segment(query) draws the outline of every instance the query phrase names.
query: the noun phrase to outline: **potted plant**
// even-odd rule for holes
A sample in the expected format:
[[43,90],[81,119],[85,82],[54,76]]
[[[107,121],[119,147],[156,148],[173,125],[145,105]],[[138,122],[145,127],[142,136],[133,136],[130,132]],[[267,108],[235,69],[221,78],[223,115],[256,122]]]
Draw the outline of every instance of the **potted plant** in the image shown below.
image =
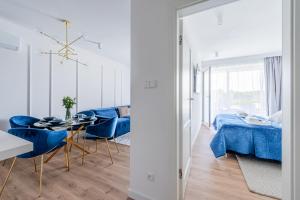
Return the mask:
[[71,119],[71,110],[76,103],[76,99],[74,98],[68,97],[70,96],[65,96],[62,101],[63,101],[63,106],[64,106],[66,110],[66,114],[65,119],[67,120]]

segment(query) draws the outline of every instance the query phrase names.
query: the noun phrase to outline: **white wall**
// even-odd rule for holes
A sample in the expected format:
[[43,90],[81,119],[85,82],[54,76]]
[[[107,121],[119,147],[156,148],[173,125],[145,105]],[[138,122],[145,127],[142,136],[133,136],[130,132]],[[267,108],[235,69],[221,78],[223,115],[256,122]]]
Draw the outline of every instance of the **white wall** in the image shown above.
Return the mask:
[[[69,61],[65,61],[61,64],[62,59],[56,56],[42,55],[41,51],[57,50],[59,47],[37,32],[13,23],[4,19],[0,19],[1,26],[0,30],[13,34],[21,38],[21,47],[19,51],[13,51],[5,49],[0,49],[0,58],[1,62],[0,69],[0,91],[1,95],[0,112],[0,129],[5,130],[9,128],[8,119],[14,115],[30,115],[40,117],[51,115],[60,117],[64,117],[65,111],[62,105],[62,100],[63,96],[78,97],[78,110],[111,106],[126,105],[130,104],[130,71],[129,67],[117,62],[104,57],[83,49],[77,48],[80,61],[88,64],[88,66],[78,65],[78,74],[77,71],[76,62]],[[77,111],[75,106],[72,113]]]
[[[143,199],[164,200],[177,200],[177,176],[178,178],[176,119],[176,41],[176,8],[184,4],[194,2],[185,0],[131,0],[131,7],[131,77],[132,93],[131,97],[132,113],[131,127],[132,131],[130,182],[129,196],[137,200]],[[145,80],[157,80],[159,86],[154,89],[144,89]],[[152,173],[156,176],[154,182],[147,181],[147,173]]]
[[[176,38],[174,33],[176,32],[176,9],[192,3],[201,2],[194,0],[131,0],[132,46],[132,109],[134,113],[132,120],[133,138],[132,136],[130,183],[130,196],[138,200],[142,199],[165,200],[173,200],[177,199],[177,187],[176,182],[177,172],[176,153],[177,155],[175,130],[176,124],[174,109],[176,108],[174,100],[175,95],[176,65],[175,61],[176,55]],[[299,61],[299,53],[298,49],[299,39],[299,2],[295,0],[287,0],[283,1],[284,9],[284,36],[286,41],[283,54],[286,62],[284,73],[284,79],[287,95],[284,99],[286,103],[285,107],[287,111],[285,115],[283,140],[288,144],[283,148],[283,155],[287,162],[283,164],[284,178],[284,199],[299,199],[299,182],[300,178],[299,173],[299,156],[295,155],[300,145],[294,146],[300,142],[296,132],[299,128],[299,123],[295,125],[299,117],[299,106],[296,106],[299,101],[299,79],[294,80],[295,77],[300,77],[299,68],[295,68]],[[144,90],[144,81],[149,79],[154,79],[158,80],[158,88],[155,90]],[[154,183],[147,181],[146,175],[148,171],[156,172],[156,178]],[[293,184],[296,186],[289,190]],[[216,2],[220,0],[211,1]]]

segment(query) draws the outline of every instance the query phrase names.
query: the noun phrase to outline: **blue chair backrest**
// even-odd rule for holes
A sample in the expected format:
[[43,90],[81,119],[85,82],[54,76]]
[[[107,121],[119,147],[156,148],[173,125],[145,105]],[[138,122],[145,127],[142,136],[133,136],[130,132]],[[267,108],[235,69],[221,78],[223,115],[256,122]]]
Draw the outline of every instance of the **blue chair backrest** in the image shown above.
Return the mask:
[[64,129],[64,131],[53,131],[42,129],[22,128],[13,128],[8,131],[8,134],[9,133],[16,136],[31,142],[33,143],[33,151],[25,154],[20,155],[17,157],[26,158],[30,158],[38,156],[48,152],[54,149],[61,144],[62,141],[67,137],[67,133]]
[[116,109],[117,108],[101,108],[97,109],[93,109],[92,111],[98,116],[106,118],[111,118],[118,117],[118,115]]
[[106,121],[107,125],[107,137],[110,138],[114,137],[115,132],[117,124],[118,118],[119,117],[115,117]]
[[9,119],[9,120],[11,128],[27,128],[31,126],[33,126],[33,124],[41,120],[38,119],[30,116],[14,116]]
[[88,110],[89,111],[82,111],[76,114],[83,114],[87,116],[91,116],[94,117],[95,115],[96,114],[92,111]]
[[113,117],[115,118],[107,119],[100,123],[95,125],[91,125],[87,127],[86,132],[86,133],[98,136],[99,137],[110,138],[114,137],[115,132],[117,124],[118,118],[119,117]]

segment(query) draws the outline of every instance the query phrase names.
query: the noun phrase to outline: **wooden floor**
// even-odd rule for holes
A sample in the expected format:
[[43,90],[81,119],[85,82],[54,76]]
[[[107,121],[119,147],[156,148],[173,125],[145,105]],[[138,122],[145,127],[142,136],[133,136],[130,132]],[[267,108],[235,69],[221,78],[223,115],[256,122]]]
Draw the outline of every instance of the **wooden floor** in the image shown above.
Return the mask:
[[223,199],[234,200],[271,200],[272,198],[267,197],[252,193],[248,189],[241,171],[239,167],[238,163],[234,155],[228,155],[227,159],[225,157],[217,159],[213,156],[212,152],[209,146],[209,144],[213,136],[213,135],[209,129],[203,126],[193,148],[191,172],[189,178],[185,196],[185,200],[219,200]]
[[[82,166],[79,151],[74,149],[71,155],[71,165],[70,172],[65,172],[63,154],[61,153],[48,163],[44,165],[43,188],[42,196],[38,199],[38,173],[34,173],[33,160],[27,160],[17,159],[15,167],[4,192],[2,200],[33,200],[33,199],[46,200],[130,200],[127,196],[129,181],[129,146],[119,145],[120,149],[119,155],[114,146],[110,143],[115,164],[111,165],[110,160],[106,151],[104,144],[102,143],[97,152],[86,156],[85,166]],[[209,129],[203,127],[193,149],[193,156],[190,176],[187,187],[185,200],[218,200],[222,199],[235,200],[253,200],[257,199],[264,200],[270,200],[272,199],[249,192],[238,164],[234,156],[230,155],[226,158],[214,158],[209,146],[212,136],[213,136]],[[2,184],[9,167],[10,162],[7,162],[4,168],[0,164],[0,180]],[[95,147],[95,142],[88,142],[92,152]]]
[[[79,151],[75,149],[72,150],[70,165],[70,171],[66,173],[66,168],[64,168],[64,161],[63,152],[53,158],[49,163],[44,165],[43,184],[43,191],[42,196],[38,199],[38,188],[39,184],[38,179],[38,173],[34,173],[34,166],[32,160],[17,159],[15,167],[6,187],[3,194],[2,200],[31,200],[35,199],[44,200],[128,200],[127,196],[129,183],[129,146],[119,145],[120,149],[120,153],[118,154],[113,144],[110,144],[115,163],[112,166],[103,142],[97,152],[86,156],[85,166],[82,166]],[[6,162],[5,168],[0,165],[0,180],[3,184],[5,174],[7,174],[10,162]],[[95,143],[88,142],[92,152],[95,148]]]

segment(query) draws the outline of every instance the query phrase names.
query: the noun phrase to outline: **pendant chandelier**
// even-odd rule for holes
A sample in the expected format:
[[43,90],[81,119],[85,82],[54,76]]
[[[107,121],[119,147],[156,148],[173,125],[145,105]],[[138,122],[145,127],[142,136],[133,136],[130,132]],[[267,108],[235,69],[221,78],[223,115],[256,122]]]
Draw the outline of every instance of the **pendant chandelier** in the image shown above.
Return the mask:
[[65,41],[61,41],[52,36],[51,35],[41,31],[40,33],[44,36],[55,42],[59,45],[61,46],[61,48],[55,52],[40,52],[43,54],[54,55],[58,56],[62,58],[61,62],[62,64],[64,60],[68,60],[77,62],[82,65],[86,66],[88,65],[84,63],[79,61],[77,58],[78,54],[75,49],[74,44],[81,40],[83,40],[87,42],[92,43],[97,45],[98,49],[101,49],[101,43],[99,42],[94,41],[90,40],[87,40],[84,35],[82,35],[72,40],[69,39],[69,31],[70,21],[64,19],[60,20],[60,21],[64,23],[65,33],[64,32],[65,37]]

